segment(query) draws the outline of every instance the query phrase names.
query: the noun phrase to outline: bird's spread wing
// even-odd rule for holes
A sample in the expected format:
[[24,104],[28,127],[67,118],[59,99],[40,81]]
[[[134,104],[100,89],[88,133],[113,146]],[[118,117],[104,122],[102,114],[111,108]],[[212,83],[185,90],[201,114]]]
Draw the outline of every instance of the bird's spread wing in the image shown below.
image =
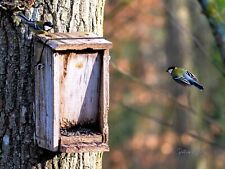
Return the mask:
[[182,77],[174,77],[173,79],[179,83],[185,85],[190,85],[190,83],[185,77],[181,76]]
[[187,71],[186,74],[192,78],[193,80],[198,81],[198,80],[191,72]]
[[34,21],[30,20],[25,16],[21,13],[18,13],[17,16],[21,19],[23,23],[27,24],[27,25],[35,30],[40,30],[44,29],[40,26],[38,25],[42,25],[41,22],[37,21]]

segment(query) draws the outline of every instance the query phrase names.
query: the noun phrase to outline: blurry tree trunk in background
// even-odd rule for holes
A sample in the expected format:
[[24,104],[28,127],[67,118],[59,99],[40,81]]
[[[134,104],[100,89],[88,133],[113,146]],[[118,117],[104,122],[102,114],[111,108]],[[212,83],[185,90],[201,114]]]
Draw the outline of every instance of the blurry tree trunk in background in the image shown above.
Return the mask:
[[[32,61],[32,42],[26,38],[27,31],[24,32],[13,24],[11,16],[6,12],[0,10],[0,94],[0,142],[1,146],[0,153],[0,168],[10,169],[17,168],[15,169],[46,168],[66,168],[70,169],[75,168],[89,168],[94,169],[101,168],[102,162],[102,152],[78,153],[69,154],[63,153],[54,153],[38,148],[34,141],[35,126],[34,117],[34,109],[33,105],[34,101],[34,77]],[[53,21],[55,26],[54,28],[56,32],[63,32],[84,31],[93,32],[99,35],[103,35],[103,20],[104,0],[82,0],[78,1],[68,0],[66,1],[46,0],[42,11],[41,16],[47,20]]]
[[[168,62],[168,66],[179,66],[184,67],[188,69],[192,69],[192,50],[191,39],[189,34],[190,28],[190,18],[189,20],[190,14],[186,0],[168,0],[164,1],[165,5],[167,21],[167,25],[166,29],[167,33],[166,52]],[[189,118],[188,111],[174,103],[171,103],[172,109],[174,112],[176,118],[175,123],[175,130],[178,135],[179,141],[177,144],[175,151],[177,156],[176,165],[176,169],[181,169],[179,168],[186,169],[193,168],[191,160],[191,156],[184,153],[190,152],[190,145],[185,145],[181,138],[189,128]],[[189,104],[189,95],[186,90],[182,90],[182,86],[180,86],[173,81],[172,80],[170,85],[173,96],[178,100],[176,101],[181,102],[184,104]]]
[[[195,41],[193,45],[194,66],[196,71],[198,71],[202,70],[201,72],[205,82],[209,82],[213,83],[214,85],[214,81],[209,70],[211,62],[208,61],[212,59],[210,55],[212,53],[211,50],[211,46],[213,38],[213,35],[208,24],[208,23],[204,21],[206,20],[204,15],[200,15],[202,10],[199,5],[197,1],[193,0],[187,2],[189,2],[189,8],[191,16],[192,30],[193,35],[195,39]],[[206,115],[201,106],[202,104],[202,97],[198,95],[194,94],[193,93],[191,98],[192,102],[192,107],[195,111],[198,114],[199,118],[195,120],[194,124],[197,131],[200,130],[205,127],[203,123],[202,122],[203,116],[205,116]],[[199,154],[193,154],[196,158],[195,157],[196,161],[198,158],[198,163],[203,163],[205,162],[209,169],[210,168],[216,168],[213,164],[216,160],[216,155],[214,154],[215,152],[211,146],[209,149],[210,153],[208,153],[209,158],[204,157],[199,159],[199,155],[201,155],[200,151]],[[208,83],[207,86],[208,87],[204,90],[209,90],[210,83]],[[212,96],[207,96],[210,97]]]
[[216,42],[218,48],[219,48],[222,60],[225,65],[225,29],[224,18],[223,13],[224,15],[224,8],[221,13],[220,9],[220,7],[225,4],[220,3],[224,1],[219,2],[215,0],[206,1],[204,0],[198,0],[202,10],[202,12],[207,18],[208,22],[210,26]]

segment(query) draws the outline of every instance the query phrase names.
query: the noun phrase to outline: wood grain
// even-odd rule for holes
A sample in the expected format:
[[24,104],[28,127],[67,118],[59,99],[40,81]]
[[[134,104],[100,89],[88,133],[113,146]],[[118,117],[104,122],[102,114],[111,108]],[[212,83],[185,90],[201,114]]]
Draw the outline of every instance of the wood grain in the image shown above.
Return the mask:
[[90,143],[94,142],[97,143],[101,143],[102,141],[102,135],[98,134],[100,135],[95,134],[97,135],[91,135],[87,136],[89,135],[84,136],[80,135],[81,136],[61,136],[60,144],[62,145],[67,144],[67,145],[81,143]]
[[60,90],[58,94],[60,95],[60,123],[62,128],[69,128],[77,124],[81,124],[96,123],[97,119],[99,99],[100,75],[101,63],[100,56],[96,53],[83,54],[81,53],[71,53],[62,55],[56,58],[59,60],[59,67],[54,68],[61,70],[60,75]]
[[102,144],[94,143],[80,143],[76,144],[69,144],[71,145],[64,144],[60,146],[60,151],[64,153],[71,153],[78,152],[76,153],[85,152],[100,152],[109,151],[109,146],[107,144],[101,143]]
[[40,64],[36,66],[35,85],[35,90],[36,96],[35,94],[36,112],[36,130],[37,142],[41,147],[49,149],[53,151],[54,151],[58,150],[59,130],[59,125],[57,128],[58,121],[60,120],[56,117],[58,113],[54,113],[53,108],[53,100],[54,102],[53,95],[53,80],[52,61],[52,52],[50,48],[46,47],[43,52],[44,57],[42,57],[41,64]]
[[98,50],[105,49],[109,49],[112,47],[112,43],[106,40],[102,37],[89,33],[84,34],[76,33],[56,33],[52,34],[43,34],[35,36],[36,41],[38,41],[38,40],[44,43],[48,46],[49,46],[54,50],[58,51],[73,50],[80,50],[89,49]]

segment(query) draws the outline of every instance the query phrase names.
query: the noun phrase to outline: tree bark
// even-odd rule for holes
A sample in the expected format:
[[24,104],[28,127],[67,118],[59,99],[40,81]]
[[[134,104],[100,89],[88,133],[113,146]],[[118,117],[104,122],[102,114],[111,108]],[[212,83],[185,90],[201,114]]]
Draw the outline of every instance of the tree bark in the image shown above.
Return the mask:
[[[88,168],[95,169],[102,168],[102,159],[103,153],[101,152],[74,153],[70,154],[62,153],[53,153],[43,149],[39,148],[35,142],[35,123],[34,118],[35,114],[34,109],[34,69],[32,61],[33,50],[32,41],[27,38],[28,32],[26,27],[24,30],[24,24],[18,27],[14,24],[11,16],[8,12],[0,10],[0,112],[0,142],[1,146],[0,153],[0,168],[8,168],[6,169],[17,168],[25,169],[34,168],[59,168],[76,169]],[[36,19],[42,19],[54,22],[54,32],[70,32],[79,31],[92,32],[102,36],[103,32],[103,22],[104,4],[105,0],[81,0],[77,1],[71,0],[64,1],[52,0],[45,0],[43,7],[41,4],[38,9],[30,10],[26,10],[26,15],[36,17]]]

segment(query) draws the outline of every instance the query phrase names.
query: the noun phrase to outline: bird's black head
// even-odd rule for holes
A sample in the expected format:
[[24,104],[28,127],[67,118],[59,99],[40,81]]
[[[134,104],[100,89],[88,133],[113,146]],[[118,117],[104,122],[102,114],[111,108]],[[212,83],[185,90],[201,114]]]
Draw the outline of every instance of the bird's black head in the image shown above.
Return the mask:
[[175,68],[175,66],[172,66],[168,68],[167,71],[169,73],[171,73]]
[[47,31],[51,30],[53,28],[53,24],[50,22],[44,22],[43,27],[44,30]]

